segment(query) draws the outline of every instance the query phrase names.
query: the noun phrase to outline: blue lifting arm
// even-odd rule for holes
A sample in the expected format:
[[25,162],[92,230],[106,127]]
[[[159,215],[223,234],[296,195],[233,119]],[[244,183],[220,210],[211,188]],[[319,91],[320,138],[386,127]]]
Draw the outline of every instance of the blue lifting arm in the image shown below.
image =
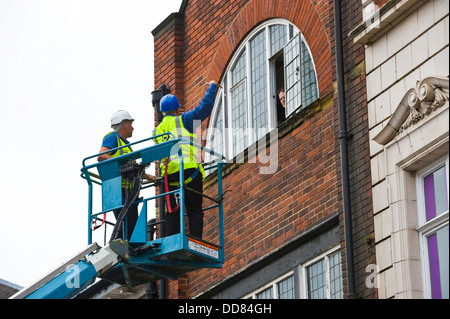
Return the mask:
[[119,240],[110,243],[108,246],[101,248],[95,243],[90,245],[85,249],[51,272],[28,287],[21,290],[14,295],[9,299],[68,299],[75,296],[94,282],[97,277],[118,263],[121,253],[127,250],[126,243]]

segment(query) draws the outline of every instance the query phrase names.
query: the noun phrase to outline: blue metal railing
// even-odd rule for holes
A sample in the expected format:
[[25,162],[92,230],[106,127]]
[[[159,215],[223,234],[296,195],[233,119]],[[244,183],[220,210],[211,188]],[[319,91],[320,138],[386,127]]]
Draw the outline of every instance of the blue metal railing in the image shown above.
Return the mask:
[[[181,148],[182,145],[191,145],[216,157],[215,161],[211,162],[204,170],[217,168],[217,187],[218,201],[211,206],[204,209],[204,212],[218,207],[219,227],[219,246],[224,247],[223,221],[222,188],[222,168],[224,157],[221,155],[190,140],[175,137],[172,133],[164,133],[100,153],[84,158],[82,162],[81,177],[87,180],[88,186],[88,244],[92,244],[92,221],[99,216],[124,207],[122,202],[120,166],[130,161],[141,161],[140,164],[160,163],[166,158],[172,155],[178,154],[180,161],[180,181],[184,181],[184,161]],[[135,205],[142,203],[142,208],[139,217],[146,221],[143,223],[137,223],[133,235],[137,231],[141,234],[147,234],[147,222],[148,202],[167,195],[179,193],[180,199],[180,232],[184,237],[185,233],[185,188],[181,187],[176,190],[171,191],[135,201]],[[88,161],[96,158],[101,155],[117,151],[122,148],[140,144],[150,141],[157,141],[155,139],[169,136],[169,140],[165,142],[154,145],[100,162],[88,164]],[[94,185],[99,185],[102,189],[102,210],[99,212],[93,212],[93,189]],[[116,205],[105,205],[105,201],[112,198]],[[142,189],[158,185],[158,182],[146,184]],[[106,239],[106,224],[112,224],[105,221],[105,241]],[[99,174],[92,172],[93,169],[98,169]],[[137,230],[138,227],[145,228]],[[223,250],[221,256],[223,261]]]

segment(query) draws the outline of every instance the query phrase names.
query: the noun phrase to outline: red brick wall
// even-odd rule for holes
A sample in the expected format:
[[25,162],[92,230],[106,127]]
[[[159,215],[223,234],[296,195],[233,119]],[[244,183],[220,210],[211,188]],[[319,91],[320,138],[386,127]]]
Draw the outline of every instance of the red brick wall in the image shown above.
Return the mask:
[[[224,178],[224,189],[231,189],[224,203],[225,245],[225,262],[222,269],[205,269],[189,275],[188,296],[196,296],[206,287],[214,285],[297,237],[339,210],[336,168],[336,155],[333,126],[333,108],[330,106],[322,111],[320,117],[314,117],[303,123],[300,130],[294,130],[279,141],[279,167],[276,174],[260,175],[259,164],[245,163],[236,168]],[[214,224],[213,220],[205,219],[205,225]],[[208,226],[204,233],[208,233]]]
[[[317,70],[320,100],[313,108],[314,115],[285,128],[286,132],[279,141],[279,167],[276,174],[260,175],[258,164],[249,163],[237,165],[224,177],[224,189],[231,189],[224,203],[225,245],[225,262],[222,269],[205,269],[187,274],[177,282],[169,281],[168,298],[192,298],[305,232],[333,214],[342,213],[338,131],[338,120],[336,108],[336,96],[332,97],[335,67],[334,54],[333,1],[256,0],[216,1],[193,0],[187,2],[184,25],[173,25],[155,40],[155,88],[164,83],[168,85],[188,110],[197,105],[206,90],[205,83],[211,80],[220,81],[236,49],[250,31],[264,21],[271,18],[284,18],[295,24],[303,33],[310,47]],[[353,198],[357,202],[354,222],[358,222],[356,241],[367,235],[366,229],[372,227],[370,187],[370,174],[368,154],[367,109],[365,102],[365,77],[357,76],[352,82],[355,86],[347,97],[352,106],[349,116],[353,121],[351,131],[357,135],[351,148],[353,159],[351,165],[359,172],[352,176],[353,186]],[[354,56],[348,54],[348,59],[355,59],[347,67],[348,73],[365,58],[363,48],[356,49],[348,40],[345,52],[356,52]],[[205,213],[205,239],[216,237],[213,221]],[[360,15],[360,1],[352,1],[357,4],[346,13],[354,17]],[[355,248],[361,251],[361,255],[367,254],[367,249],[358,242]],[[361,256],[357,261],[362,269],[367,258]],[[364,273],[359,273],[359,283],[364,282]],[[356,26],[355,21],[348,21],[347,26]]]
[[[184,19],[181,14],[175,14],[169,27],[154,43],[154,50],[155,54],[154,59],[154,77],[155,89],[159,87],[159,85],[164,84],[168,85],[171,89],[171,93],[176,95],[181,103],[183,104],[184,96],[184,58],[183,54],[184,40],[184,28],[183,23]],[[157,124],[155,115],[155,128]]]
[[[347,120],[347,128],[351,136],[349,143],[349,161],[352,211],[353,215],[353,235],[356,295],[357,298],[377,298],[377,289],[366,289],[365,280],[368,274],[365,269],[368,264],[375,264],[373,213],[372,208],[370,165],[368,121],[364,56],[364,46],[354,44],[353,38],[345,36],[362,22],[362,9],[360,1],[342,1],[342,23],[344,62],[344,70],[346,77],[346,87],[345,85]],[[371,238],[372,239],[367,245],[365,241]],[[344,237],[344,228],[340,229]]]

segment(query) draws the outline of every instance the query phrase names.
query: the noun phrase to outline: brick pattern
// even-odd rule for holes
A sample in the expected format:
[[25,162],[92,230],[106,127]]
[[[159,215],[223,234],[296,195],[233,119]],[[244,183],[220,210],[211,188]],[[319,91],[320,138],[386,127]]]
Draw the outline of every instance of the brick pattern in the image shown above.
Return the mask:
[[[154,58],[154,78],[155,88],[164,83],[170,87],[171,93],[177,96],[181,104],[183,104],[184,96],[184,84],[183,80],[184,72],[184,60],[183,56],[184,36],[184,26],[178,22],[174,22],[166,32],[155,41],[154,46],[155,57]],[[155,127],[157,126],[155,114]]]
[[[223,268],[214,270],[205,269],[189,275],[189,296],[198,295],[204,288],[215,284],[263,257],[271,251],[285,244],[310,229],[315,225],[335,214],[339,209],[336,168],[336,152],[334,144],[333,117],[333,108],[330,107],[320,113],[320,117],[316,116],[304,122],[300,129],[291,128],[291,133],[284,136],[279,142],[279,165],[277,173],[272,175],[260,175],[258,163],[244,163],[235,168],[224,178],[224,189],[232,189],[224,203],[225,247],[225,262]],[[214,238],[217,234],[211,231],[215,224],[212,216],[205,218],[206,231],[206,240]]]
[[[226,68],[236,49],[250,31],[263,21],[272,18],[284,18],[295,24],[303,33],[311,49],[318,76],[320,99],[297,117],[297,121],[285,125],[283,134],[279,142],[278,171],[271,175],[260,175],[258,163],[236,164],[225,173],[223,189],[231,189],[224,203],[225,245],[225,262],[222,269],[205,269],[185,275],[177,281],[168,281],[168,298],[192,298],[263,257],[273,250],[290,241],[337,212],[342,213],[339,144],[337,139],[338,125],[336,94],[333,97],[333,81],[335,77],[333,13],[333,0],[296,1],[292,0],[249,0],[221,1],[189,0],[185,12],[184,25],[173,25],[155,40],[155,88],[164,83],[168,84],[187,110],[196,106],[206,90],[205,83],[211,80],[220,81]],[[354,220],[355,249],[357,268],[358,291],[364,291],[365,266],[372,261],[373,251],[362,243],[362,238],[373,233],[368,145],[367,110],[365,99],[365,77],[357,74],[349,77],[347,101],[349,129],[353,136],[350,147],[352,192]],[[345,46],[346,72],[350,74],[364,61],[364,48],[353,44],[352,40],[346,39]],[[346,5],[343,12],[344,21],[344,34],[358,24],[354,21],[361,16],[360,1],[343,1]],[[206,212],[204,236],[206,240],[217,237],[217,222]],[[374,297],[373,292],[365,293],[364,297]],[[344,247],[342,227],[342,247]],[[343,257],[344,272],[346,267]]]
[[[349,159],[351,196],[353,220],[353,240],[356,288],[356,298],[377,298],[377,289],[367,289],[365,281],[368,274],[365,269],[368,264],[375,264],[374,223],[372,205],[372,193],[371,186],[368,117],[367,100],[365,74],[365,63],[364,46],[355,44],[352,37],[343,37],[344,63],[346,97],[347,129],[351,137],[349,141]],[[348,35],[350,31],[362,22],[361,6],[359,1],[342,1],[342,35]],[[344,236],[344,228],[341,226],[341,236]],[[342,256],[345,257],[345,249]]]

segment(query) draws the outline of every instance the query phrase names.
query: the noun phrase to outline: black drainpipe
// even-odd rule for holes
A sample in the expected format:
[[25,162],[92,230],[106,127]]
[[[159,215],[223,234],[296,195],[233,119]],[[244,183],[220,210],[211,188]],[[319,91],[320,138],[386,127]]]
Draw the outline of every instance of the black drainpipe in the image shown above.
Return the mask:
[[[158,89],[152,92],[152,103],[156,110],[157,120],[157,125],[159,125],[163,119],[163,115],[160,109],[160,101],[163,96],[170,93],[170,89],[167,85],[163,84],[158,87]],[[164,220],[165,216],[165,205],[164,198],[160,196],[159,201],[159,213],[160,221]],[[166,280],[161,278],[160,283],[160,299],[166,299]],[[164,237],[164,224],[160,224],[159,230],[160,234],[160,237]],[[165,192],[164,185],[161,184],[159,187],[159,193],[161,194]],[[148,287],[148,290],[151,291],[152,287],[153,289],[151,282]],[[159,177],[161,173],[159,170]]]
[[[156,232],[156,227],[155,223],[157,222],[156,218],[153,218],[148,221],[147,226],[148,226],[147,231],[147,241],[152,241],[155,239],[154,236]],[[147,286],[146,293],[146,298],[149,299],[157,299],[158,294],[157,289],[156,281],[152,281],[154,282],[150,282]]]
[[352,230],[352,216],[350,194],[349,167],[348,160],[348,143],[349,135],[347,129],[345,97],[345,88],[344,77],[343,58],[342,35],[341,4],[341,0],[334,0],[334,24],[337,79],[338,107],[339,125],[339,133],[341,157],[341,170],[343,194],[344,216],[345,245],[346,251],[347,280],[348,290],[348,299],[355,299],[355,289],[354,266]]

